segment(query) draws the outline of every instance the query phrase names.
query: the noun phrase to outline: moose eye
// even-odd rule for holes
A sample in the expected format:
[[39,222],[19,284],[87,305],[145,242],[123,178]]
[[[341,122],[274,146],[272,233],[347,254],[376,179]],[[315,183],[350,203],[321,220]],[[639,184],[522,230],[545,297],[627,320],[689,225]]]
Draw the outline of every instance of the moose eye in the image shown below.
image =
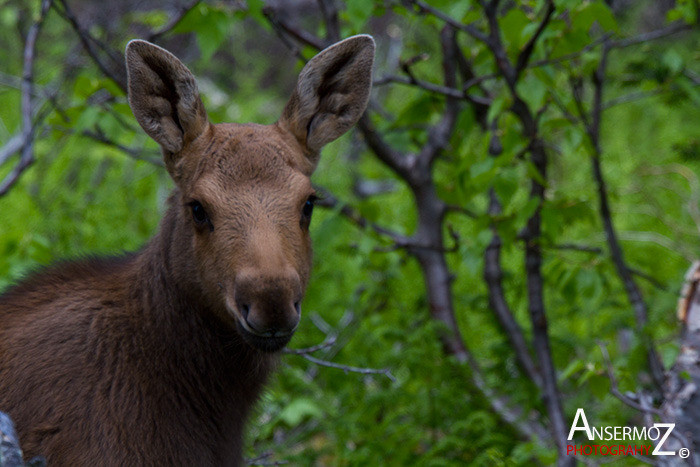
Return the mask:
[[193,219],[198,226],[208,225],[209,229],[213,231],[213,225],[210,220],[204,208],[199,201],[193,201],[189,203],[192,213]]
[[302,209],[301,224],[306,227],[309,225],[313,211],[314,205],[315,200],[316,202],[316,197],[312,194],[306,201]]

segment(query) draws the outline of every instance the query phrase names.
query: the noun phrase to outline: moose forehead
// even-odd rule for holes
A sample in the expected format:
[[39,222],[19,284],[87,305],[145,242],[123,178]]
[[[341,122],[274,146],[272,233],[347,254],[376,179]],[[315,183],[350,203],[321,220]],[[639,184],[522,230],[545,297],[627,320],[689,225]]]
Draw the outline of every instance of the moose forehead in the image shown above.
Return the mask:
[[238,124],[227,124],[211,125],[211,136],[199,144],[198,159],[188,184],[191,194],[211,195],[215,192],[219,197],[225,193],[238,194],[247,193],[260,195],[267,192],[273,195],[284,194],[296,203],[296,198],[308,196],[312,190],[308,175],[312,169],[300,146],[294,138],[282,131],[276,125]]

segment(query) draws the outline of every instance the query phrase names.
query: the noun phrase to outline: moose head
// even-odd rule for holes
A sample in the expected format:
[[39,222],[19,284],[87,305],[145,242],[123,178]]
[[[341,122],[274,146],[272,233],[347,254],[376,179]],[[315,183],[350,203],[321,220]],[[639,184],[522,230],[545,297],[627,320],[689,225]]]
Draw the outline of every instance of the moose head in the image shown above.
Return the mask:
[[287,344],[300,321],[300,305],[309,277],[312,256],[309,229],[315,196],[310,177],[317,164],[321,148],[343,134],[355,124],[366,108],[371,87],[371,73],[374,55],[374,41],[370,36],[360,35],[345,40],[326,49],[309,61],[300,73],[296,86],[278,121],[272,125],[209,123],[194,76],[174,55],[159,47],[141,40],[130,41],[126,50],[129,102],[137,120],[146,133],[160,145],[167,169],[176,184],[172,202],[176,210],[174,259],[181,267],[181,275],[221,319],[235,327],[248,344],[263,351],[275,351]]

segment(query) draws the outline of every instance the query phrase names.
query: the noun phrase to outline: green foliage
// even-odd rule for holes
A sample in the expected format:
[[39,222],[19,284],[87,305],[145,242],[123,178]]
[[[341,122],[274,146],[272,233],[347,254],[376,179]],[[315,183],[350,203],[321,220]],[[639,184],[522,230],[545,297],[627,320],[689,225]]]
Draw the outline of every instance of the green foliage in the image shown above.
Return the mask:
[[[523,155],[529,146],[512,111],[513,99],[502,80],[484,80],[494,96],[485,118],[496,127],[483,131],[475,108],[463,103],[449,148],[432,168],[438,193],[446,202],[477,214],[472,218],[452,211],[446,220],[460,240],[448,255],[457,320],[467,345],[483,367],[488,384],[528,411],[544,411],[537,390],[522,376],[510,347],[490,308],[483,278],[483,254],[491,239],[491,222],[502,238],[505,296],[529,339],[530,334],[521,231],[539,204],[529,198],[531,178],[546,183],[547,195],[542,207],[545,295],[554,358],[567,415],[584,406],[590,419],[624,425],[634,416],[609,394],[610,384],[597,341],[607,343],[621,390],[635,390],[646,371],[643,344],[634,333],[634,316],[607,250],[598,212],[598,195],[590,173],[591,144],[583,127],[569,120],[579,112],[570,84],[580,79],[584,96],[591,98],[590,77],[600,63],[600,48],[592,45],[599,37],[634,35],[642,21],[634,14],[618,19],[602,0],[556,2],[556,11],[535,48],[531,62],[551,61],[525,70],[516,88],[537,118],[551,158],[546,181]],[[441,329],[431,320],[421,271],[414,260],[372,229],[359,229],[337,210],[318,211],[312,223],[316,261],[303,312],[337,332],[337,344],[314,355],[345,365],[391,369],[395,382],[381,375],[360,375],[318,366],[298,356],[286,354],[250,425],[248,457],[265,452],[298,465],[518,465],[554,463],[555,452],[539,444],[524,441],[499,419],[473,385],[468,368],[446,357],[437,337]],[[158,160],[157,148],[136,126],[122,90],[89,61],[70,26],[53,10],[47,18],[38,46],[37,89],[57,92],[55,100],[38,99],[50,111],[36,144],[36,162],[0,202],[0,290],[37,266],[87,254],[115,254],[139,248],[155,232],[171,183],[162,167],[134,157],[94,136],[131,148],[143,159]],[[696,65],[699,36],[697,32],[611,52],[605,101],[613,104],[602,115],[602,161],[616,225],[630,266],[651,276],[661,287],[637,277],[651,313],[647,334],[656,341],[667,366],[676,358],[674,305],[686,267],[700,254],[697,212],[700,151],[695,121],[700,121]],[[211,121],[274,122],[292,88],[299,65],[268,24],[261,0],[239,5],[216,1],[200,2],[161,41],[184,58],[197,75]],[[327,147],[313,180],[353,206],[364,218],[403,234],[412,234],[417,222],[414,201],[407,187],[366,149],[356,134]],[[397,47],[404,62],[425,53],[410,69],[421,80],[443,84],[439,32],[444,23],[430,14],[420,15],[400,2],[347,1],[340,12],[342,34],[373,33],[379,43],[376,76],[400,72],[390,60]],[[401,152],[417,152],[427,141],[425,128],[439,120],[445,107],[445,96],[398,84],[377,87],[373,96],[385,111],[369,115],[387,143]],[[15,31],[25,31],[36,11],[36,2],[0,1],[0,148],[20,129],[20,95],[12,79],[21,76],[23,41]],[[521,0],[499,19],[508,56],[514,61],[537,29],[545,2]],[[127,13],[91,30],[118,51],[130,37],[165,26],[173,12],[149,9]],[[491,75],[498,68],[487,46],[460,32],[457,44],[477,75]],[[483,31],[488,29],[478,2],[437,0],[430,5]],[[299,348],[319,344],[327,335],[305,318],[292,344]],[[679,0],[667,20],[696,21],[693,1]],[[353,189],[356,180],[387,184],[390,188],[367,198]],[[317,11],[294,18],[312,33],[325,31]],[[489,189],[494,188],[503,210],[493,218],[486,213]],[[487,154],[493,132],[499,136],[503,151],[495,159]],[[0,167],[0,179],[8,174],[15,157]],[[556,248],[571,244],[589,247],[581,250]],[[446,245],[454,241],[445,231]]]

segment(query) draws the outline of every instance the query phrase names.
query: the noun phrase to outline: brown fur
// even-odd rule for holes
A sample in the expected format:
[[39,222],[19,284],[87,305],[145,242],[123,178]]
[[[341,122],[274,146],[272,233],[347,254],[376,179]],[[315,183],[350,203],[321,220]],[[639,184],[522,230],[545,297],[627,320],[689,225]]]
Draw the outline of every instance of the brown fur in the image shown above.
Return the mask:
[[[167,167],[177,186],[170,198],[168,210],[158,232],[140,252],[119,258],[88,260],[57,265],[33,275],[0,296],[0,409],[13,416],[26,456],[45,455],[50,465],[240,465],[244,422],[274,364],[274,353],[288,342],[300,319],[299,305],[310,274],[311,250],[305,205],[314,192],[309,180],[322,146],[346,131],[363,113],[369,94],[374,44],[369,36],[356,36],[325,50],[307,64],[280,121],[270,126],[209,123],[191,72],[169,52],[142,41],[133,41],[126,47],[130,104],[142,128],[161,145]],[[206,210],[206,223],[195,215],[195,200]]]

